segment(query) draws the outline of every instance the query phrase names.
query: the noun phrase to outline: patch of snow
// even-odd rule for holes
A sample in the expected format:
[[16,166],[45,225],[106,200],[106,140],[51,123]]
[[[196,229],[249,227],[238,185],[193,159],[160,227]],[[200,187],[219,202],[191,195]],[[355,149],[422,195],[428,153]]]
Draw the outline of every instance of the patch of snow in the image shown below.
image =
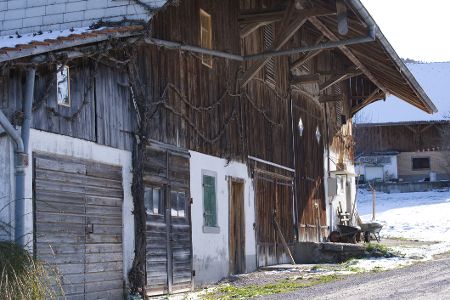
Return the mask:
[[[404,193],[387,194],[383,193],[376,193],[376,217],[377,221],[383,224],[382,235],[388,237],[393,237],[419,240],[424,241],[450,242],[450,191],[432,191],[430,192]],[[358,195],[358,210],[362,220],[367,222],[371,220],[372,216],[372,192],[360,191]]]
[[[404,254],[404,258],[399,257],[391,258],[377,258],[362,260],[355,260],[354,266],[366,270],[373,270],[377,268],[384,269],[390,269],[411,264],[415,261],[432,259],[433,256],[450,250],[450,190],[446,190],[425,192],[384,194],[386,193],[376,193],[376,221],[383,224],[384,226],[381,232],[381,237],[402,238],[422,241],[427,243],[423,245],[411,247],[392,247],[393,250]],[[358,209],[361,219],[366,222],[371,221],[372,217],[372,193],[367,191],[358,191]]]
[[[80,28],[76,28],[61,30],[48,31],[31,33],[20,35],[15,34],[7,36],[0,36],[0,48],[12,48],[20,44],[28,44],[32,42],[42,42],[48,39],[54,40],[60,37],[66,37],[72,34],[81,34],[94,31],[87,27],[82,27]],[[105,28],[100,28],[95,30],[101,30]]]

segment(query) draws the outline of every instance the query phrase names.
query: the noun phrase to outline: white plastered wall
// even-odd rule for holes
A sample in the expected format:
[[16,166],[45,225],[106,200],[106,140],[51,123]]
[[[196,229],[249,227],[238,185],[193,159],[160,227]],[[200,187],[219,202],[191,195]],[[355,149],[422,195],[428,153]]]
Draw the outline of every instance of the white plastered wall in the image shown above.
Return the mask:
[[14,176],[15,172],[14,167],[14,151],[11,139],[7,136],[2,136],[0,139],[0,240],[10,240],[14,234],[14,226],[13,222],[14,214]]
[[30,135],[29,151],[30,163],[26,171],[25,195],[26,199],[26,215],[25,224],[26,232],[30,233],[27,238],[29,245],[32,245],[33,220],[32,203],[32,176],[33,172],[32,159],[32,152],[37,151],[51,154],[64,155],[70,157],[94,161],[98,162],[122,167],[123,187],[124,194],[123,209],[123,230],[124,280],[127,281],[127,274],[131,267],[134,256],[134,218],[132,214],[133,204],[131,191],[132,179],[132,152],[112,148],[96,144],[92,142],[55,134],[45,132],[32,129]]
[[[191,156],[190,163],[190,187],[193,203],[191,212],[192,218],[193,265],[196,273],[195,282],[197,286],[209,283],[215,282],[229,275],[229,196],[227,176],[243,179],[245,182],[244,208],[245,212],[245,243],[246,273],[256,269],[256,258],[255,233],[253,229],[253,225],[255,221],[254,200],[254,194],[252,181],[249,177],[247,167],[245,164],[234,162],[228,162],[226,160],[192,151],[190,151]],[[202,173],[204,171],[216,173],[216,182],[217,214],[219,231],[214,233],[204,233]]]
[[[356,198],[356,187],[355,176],[349,174],[355,174],[355,167],[352,161],[351,161],[346,158],[344,162],[346,166],[346,172],[350,175],[332,175],[332,177],[336,177],[338,184],[337,195],[332,197],[328,196],[327,188],[326,187],[327,207],[327,222],[331,230],[336,230],[336,225],[340,223],[339,216],[338,218],[337,212],[340,202],[344,212],[352,213],[353,208]],[[339,155],[330,149],[329,150],[330,171],[336,171],[336,163],[339,159]],[[326,161],[329,158],[325,158]],[[357,207],[355,207],[356,212]]]

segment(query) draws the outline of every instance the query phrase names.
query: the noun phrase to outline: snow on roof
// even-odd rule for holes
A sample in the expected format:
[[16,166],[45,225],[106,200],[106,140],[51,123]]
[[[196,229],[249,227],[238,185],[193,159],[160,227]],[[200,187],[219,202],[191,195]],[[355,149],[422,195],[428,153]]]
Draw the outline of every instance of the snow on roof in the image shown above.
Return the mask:
[[426,113],[394,96],[390,96],[384,101],[378,101],[366,107],[359,112],[358,120],[359,118],[361,123],[378,123],[399,122],[422,121],[436,121],[445,119],[448,115],[450,118],[450,94],[449,90],[450,78],[450,62],[444,62],[440,63],[408,63],[407,66],[416,78],[423,88],[433,101],[439,111],[431,115]]
[[102,41],[113,38],[121,38],[133,36],[141,34],[144,28],[143,26],[137,25],[133,26],[106,27],[95,29],[90,29],[87,27],[45,32],[35,34],[17,35],[9,37],[0,37],[0,63],[6,61],[19,58],[41,54],[46,52],[64,49],[68,48]]
[[83,27],[81,28],[76,28],[61,30],[38,32],[25,34],[21,35],[16,34],[7,36],[0,36],[0,49],[5,48],[14,48],[18,45],[22,45],[29,44],[33,42],[43,42],[48,39],[49,40],[53,40],[62,37],[67,37],[73,34],[80,34],[87,33],[104,29],[105,28],[100,28],[92,31],[89,27]]

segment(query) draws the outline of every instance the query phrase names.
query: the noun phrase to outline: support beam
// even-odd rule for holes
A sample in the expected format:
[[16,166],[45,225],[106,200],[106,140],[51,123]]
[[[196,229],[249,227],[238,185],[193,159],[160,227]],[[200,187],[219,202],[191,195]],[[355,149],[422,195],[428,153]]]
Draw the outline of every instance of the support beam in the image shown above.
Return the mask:
[[258,23],[271,23],[276,22],[282,20],[283,17],[285,13],[285,12],[284,8],[283,10],[276,10],[278,11],[268,10],[254,11],[247,13],[241,13],[239,17],[238,18],[240,25],[244,25]]
[[[356,57],[348,47],[344,45],[338,47],[348,59],[353,63],[354,63],[357,68],[363,72],[366,77],[367,77],[378,87],[386,94],[390,92],[381,84],[365,65],[362,64],[360,60]],[[337,41],[340,39],[336,35],[317,18],[312,16],[309,20],[317,29],[323,33],[325,37],[332,41]]]
[[352,108],[352,115],[356,114],[357,112],[366,106],[378,100],[383,98],[385,96],[384,92],[380,89],[379,88],[375,90],[370,94],[370,95],[359,104]]
[[356,71],[358,72],[353,72],[341,74],[338,74],[334,76],[325,82],[320,85],[319,90],[321,92],[322,92],[334,85],[340,82],[348,79],[354,77],[361,75],[363,73]]
[[312,59],[317,56],[325,50],[322,49],[318,49],[320,50],[315,50],[310,52],[306,55],[304,57],[300,58],[292,63],[291,67],[291,71],[302,66]]
[[272,23],[270,22],[259,22],[261,23],[248,24],[241,28],[240,35],[241,38],[245,38],[246,37],[261,27],[262,27]]
[[[286,12],[286,19],[283,20],[283,24],[284,24],[282,32],[279,36],[279,38],[275,41],[271,50],[276,51],[280,50],[292,37],[306,22],[310,17],[317,16],[329,15],[330,11],[327,9],[320,9],[322,8],[315,9],[303,10],[298,13],[294,13],[295,17],[291,20],[292,11],[289,6]],[[245,87],[254,77],[265,65],[274,55],[270,53],[254,56],[248,56],[248,59],[263,59],[263,60],[252,65],[243,75],[241,79],[241,87]],[[283,53],[279,53],[279,56],[285,55],[284,51]]]
[[320,80],[320,75],[318,74],[309,74],[307,75],[294,75],[293,74],[291,83],[294,84],[301,84],[314,83],[318,83]]
[[344,96],[341,94],[339,95],[321,95],[319,98],[319,102],[321,103],[334,102],[338,102],[342,100]]

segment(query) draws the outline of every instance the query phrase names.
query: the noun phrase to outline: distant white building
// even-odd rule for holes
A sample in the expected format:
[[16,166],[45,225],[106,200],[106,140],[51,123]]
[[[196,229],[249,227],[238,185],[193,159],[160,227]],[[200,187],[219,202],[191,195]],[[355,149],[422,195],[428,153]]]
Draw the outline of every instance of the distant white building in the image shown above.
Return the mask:
[[425,91],[433,100],[439,112],[433,114],[428,114],[410,105],[394,96],[390,96],[384,101],[378,101],[360,111],[355,119],[358,124],[356,131],[357,154],[356,165],[356,171],[360,176],[360,181],[389,181],[396,180],[403,181],[446,180],[450,179],[450,143],[448,139],[450,116],[450,96],[448,92],[448,85],[450,81],[450,61],[440,63],[412,63],[406,64],[417,79]]

